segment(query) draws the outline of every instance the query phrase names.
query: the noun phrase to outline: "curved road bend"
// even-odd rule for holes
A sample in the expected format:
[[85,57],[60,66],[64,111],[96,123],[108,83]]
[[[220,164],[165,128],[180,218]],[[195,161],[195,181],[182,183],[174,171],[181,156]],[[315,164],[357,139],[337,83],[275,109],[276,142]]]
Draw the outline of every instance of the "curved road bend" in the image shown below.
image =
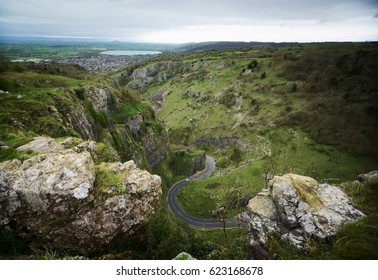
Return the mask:
[[[176,199],[177,192],[188,184],[189,180],[198,179],[208,178],[213,172],[216,166],[214,158],[206,156],[206,169],[194,175],[175,183],[171,188],[168,194],[168,202],[169,206],[174,214],[179,218],[185,222],[191,225],[196,227],[207,228],[223,228],[224,224],[218,219],[206,219],[193,216],[187,213],[182,209],[180,207]],[[227,218],[226,221],[226,227],[228,228],[240,226],[238,222],[235,218]]]

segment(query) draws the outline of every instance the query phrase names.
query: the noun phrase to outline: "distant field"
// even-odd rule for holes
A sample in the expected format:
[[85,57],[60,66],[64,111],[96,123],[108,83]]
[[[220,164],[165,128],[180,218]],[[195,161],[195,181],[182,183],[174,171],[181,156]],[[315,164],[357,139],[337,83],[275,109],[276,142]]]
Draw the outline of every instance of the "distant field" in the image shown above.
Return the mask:
[[0,55],[13,60],[22,59],[67,59],[75,57],[85,57],[98,56],[102,51],[109,50],[127,50],[162,51],[172,49],[172,45],[133,43],[119,43],[115,42],[111,43],[103,43],[93,42],[95,43],[85,42],[82,43],[78,42],[45,42],[47,43],[31,42],[18,43],[2,42],[0,39]]

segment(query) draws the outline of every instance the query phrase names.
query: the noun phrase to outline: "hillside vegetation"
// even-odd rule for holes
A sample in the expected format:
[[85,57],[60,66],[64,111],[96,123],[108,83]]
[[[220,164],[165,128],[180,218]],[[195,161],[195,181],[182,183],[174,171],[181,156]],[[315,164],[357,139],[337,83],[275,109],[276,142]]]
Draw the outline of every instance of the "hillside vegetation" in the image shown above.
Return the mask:
[[[374,58],[378,55],[377,44],[336,44],[295,44],[275,46],[258,46],[252,49],[220,50],[159,57],[139,67],[118,73],[114,77],[122,84],[139,91],[143,99],[150,101],[155,109],[157,117],[163,121],[174,149],[179,149],[183,146],[203,149],[218,159],[218,175],[237,174],[239,185],[248,186],[247,192],[255,192],[264,186],[263,174],[272,173],[279,174],[290,171],[311,176],[321,181],[339,182],[354,179],[358,173],[370,171],[377,167],[377,106],[378,66]],[[211,178],[201,183],[193,182],[191,188],[197,195],[182,195],[190,201],[182,201],[193,214],[209,215],[212,209],[195,206],[197,201],[208,201],[214,191],[205,186],[215,183],[222,185],[225,176]]]
[[[159,174],[163,180],[161,205],[142,232],[126,241],[115,242],[107,251],[113,253],[116,258],[171,259],[183,250],[200,259],[242,259],[248,257],[246,228],[207,231],[190,227],[173,215],[167,206],[166,197],[169,187],[175,182],[203,169],[205,153],[215,158],[217,163],[215,174],[207,179],[190,181],[178,194],[178,200],[183,209],[190,214],[206,218],[231,217],[245,211],[248,200],[265,187],[274,174],[295,173],[310,176],[318,181],[335,184],[343,188],[367,217],[342,229],[331,245],[315,246],[313,251],[304,255],[284,246],[274,238],[270,241],[270,257],[287,259],[302,258],[368,258],[372,256],[354,248],[359,246],[369,253],[377,243],[376,194],[374,184],[341,183],[355,180],[358,174],[378,169],[377,131],[378,123],[378,61],[378,45],[374,43],[328,43],[324,44],[255,44],[240,45],[245,49],[212,49],[214,45],[185,46],[186,52],[177,52],[142,60],[126,67],[121,71],[101,75],[88,72],[76,65],[53,63],[11,63],[2,57],[0,74],[0,139],[7,148],[0,150],[0,162],[17,158],[23,161],[35,155],[32,150],[18,151],[18,147],[41,135],[48,135],[62,142],[71,136],[76,144],[84,140],[97,141],[96,151],[92,151],[99,177],[96,184],[109,184],[120,181],[109,176],[102,162],[128,161],[132,158],[140,168]],[[18,240],[1,229],[0,233],[4,246],[1,255],[18,255],[24,253],[28,245],[27,240]],[[72,50],[68,46],[66,56]],[[358,236],[364,236],[365,242]]]
[[[179,193],[178,198],[182,207],[192,215],[216,218],[222,210],[230,217],[243,211],[248,199],[263,188],[272,176],[290,172],[310,176],[321,182],[327,182],[336,184],[355,179],[358,174],[368,172],[378,168],[377,132],[378,108],[377,81],[378,65],[375,59],[378,55],[378,48],[376,43],[356,44],[331,44],[318,44],[259,45],[249,49],[219,50],[185,53],[178,55],[163,56],[117,73],[112,77],[121,85],[138,90],[144,100],[150,101],[158,117],[167,128],[172,149],[179,151],[185,148],[204,150],[217,159],[217,173],[211,178],[199,181],[193,181]],[[290,253],[281,247],[280,252],[273,243],[271,254],[283,258],[351,258],[345,251],[332,251],[328,248],[318,247],[309,255]],[[376,227],[375,217],[361,222],[363,227]],[[347,229],[343,232],[346,240],[353,239],[354,232]],[[368,236],[376,243],[376,230]],[[360,192],[355,195],[361,200],[366,194]],[[208,46],[199,46],[203,50]]]

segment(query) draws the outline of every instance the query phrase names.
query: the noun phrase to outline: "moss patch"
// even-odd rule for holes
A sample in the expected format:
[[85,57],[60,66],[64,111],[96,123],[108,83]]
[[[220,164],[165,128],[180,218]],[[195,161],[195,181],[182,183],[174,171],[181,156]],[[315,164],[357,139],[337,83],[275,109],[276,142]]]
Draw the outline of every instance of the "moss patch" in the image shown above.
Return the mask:
[[321,207],[323,205],[322,204],[316,192],[315,193],[315,188],[318,184],[316,181],[311,178],[307,177],[303,177],[293,176],[295,177],[291,177],[291,182],[293,186],[297,191],[301,199],[313,208],[317,209]]

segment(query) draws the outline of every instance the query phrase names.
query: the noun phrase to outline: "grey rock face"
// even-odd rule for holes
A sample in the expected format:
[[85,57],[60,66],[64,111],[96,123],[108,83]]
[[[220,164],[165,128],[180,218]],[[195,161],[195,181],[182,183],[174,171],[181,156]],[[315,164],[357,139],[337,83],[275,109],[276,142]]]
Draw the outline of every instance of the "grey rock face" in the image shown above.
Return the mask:
[[193,158],[193,169],[191,173],[192,174],[194,174],[205,169],[206,167],[206,154],[207,153],[203,152]]
[[179,61],[175,62],[159,62],[148,66],[144,68],[135,70],[130,77],[133,79],[127,86],[133,88],[139,88],[152,83],[164,81],[173,76],[184,71],[188,66],[184,63]]
[[143,116],[140,114],[135,114],[133,117],[128,120],[126,124],[130,129],[133,135],[136,136],[140,136],[140,131],[143,121]]
[[152,103],[152,108],[153,106],[154,111],[156,111],[160,110],[163,104],[165,99],[169,92],[169,90],[168,89],[164,89],[154,94],[151,99]]
[[[124,163],[102,163],[98,168],[100,173],[96,175],[95,167],[89,152],[85,151],[77,153],[72,150],[38,155],[23,162],[18,161],[4,162],[0,164],[0,227],[6,227],[12,224],[16,234],[33,236],[38,243],[47,244],[53,248],[61,249],[80,254],[87,255],[104,250],[109,243],[117,238],[125,239],[132,234],[140,227],[147,223],[149,218],[154,212],[160,201],[161,191],[161,181],[160,177],[138,169],[132,161]],[[96,183],[95,178],[107,174],[108,178],[116,178],[118,182],[108,184],[106,179]]]
[[31,150],[35,152],[51,153],[56,152],[62,151],[64,148],[61,144],[56,142],[53,138],[47,137],[35,137],[34,140],[28,143],[17,148],[17,150]]
[[96,137],[96,133],[95,126],[93,120],[86,111],[82,104],[78,103],[73,103],[75,104],[71,107],[66,107],[66,111],[67,111],[65,115],[69,126],[73,128],[77,133],[79,133],[82,138],[88,140],[88,139],[93,140],[95,140],[97,136]]
[[265,259],[269,257],[267,250],[269,237],[273,234],[281,236],[282,241],[301,250],[307,250],[307,240],[312,239],[322,241],[326,241],[332,236],[334,236],[339,228],[346,223],[360,218],[364,216],[362,212],[354,208],[345,194],[340,188],[326,184],[320,184],[312,178],[293,174],[287,174],[283,176],[275,176],[269,183],[268,189],[264,190],[251,200],[248,205],[248,213],[250,217],[249,230],[249,242],[251,254],[254,258]]
[[162,161],[169,157],[170,152],[170,148],[167,133],[163,132],[159,135],[153,131],[153,130],[150,126],[145,133],[142,138],[142,144],[146,154],[147,159],[150,164],[152,168],[156,168]]
[[89,100],[92,104],[94,109],[98,112],[109,113],[110,111],[108,107],[109,100],[110,96],[110,93],[106,89],[93,86],[86,86],[84,89],[84,93],[85,99]]
[[77,154],[69,151],[67,152],[44,154],[33,157],[27,160],[22,163],[13,161],[11,162],[5,162],[0,165],[0,181],[5,183],[1,185],[3,192],[1,193],[3,204],[1,204],[0,221],[2,226],[8,223],[12,220],[16,220],[18,224],[27,224],[29,229],[35,231],[39,231],[47,223],[70,211],[78,211],[82,204],[87,200],[95,178],[94,165],[89,153]]

